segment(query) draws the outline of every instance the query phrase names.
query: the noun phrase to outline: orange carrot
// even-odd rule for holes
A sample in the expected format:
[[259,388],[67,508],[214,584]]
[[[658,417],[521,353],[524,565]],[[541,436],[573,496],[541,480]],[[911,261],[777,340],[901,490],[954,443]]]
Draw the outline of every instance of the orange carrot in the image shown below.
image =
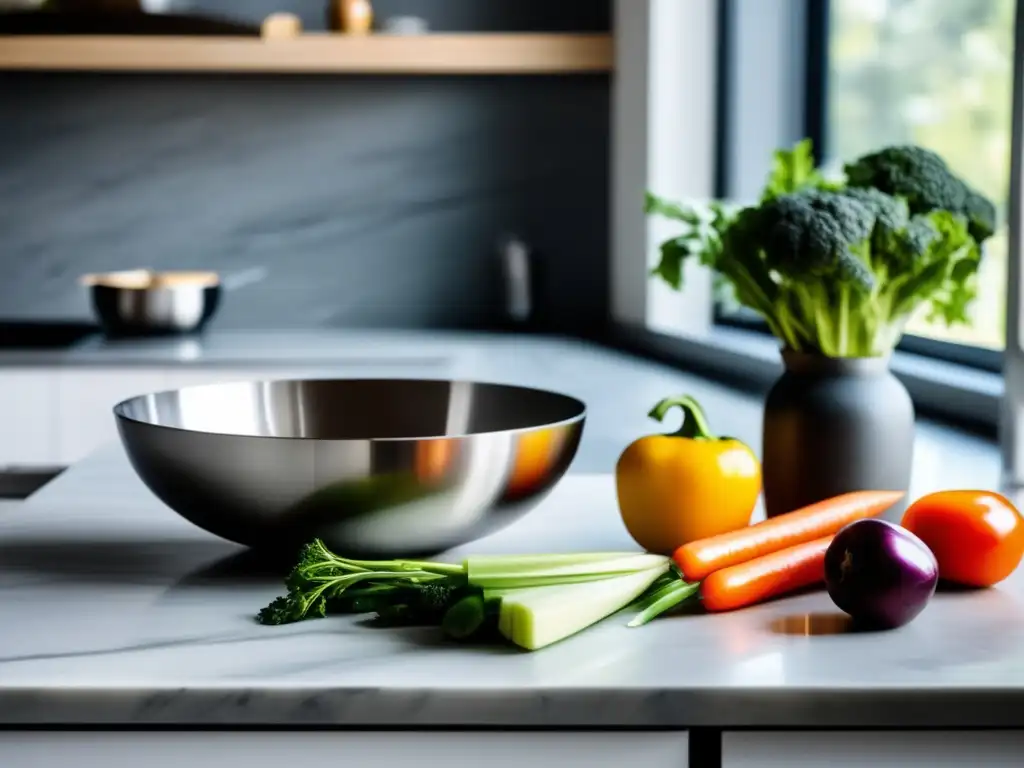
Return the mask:
[[702,582],[701,594],[704,607],[709,611],[727,611],[745,607],[824,581],[824,567],[825,553],[834,536],[830,536],[806,542],[759,557],[744,563],[715,571]]
[[687,581],[700,581],[716,570],[743,563],[770,553],[836,533],[847,524],[860,519],[876,516],[897,502],[905,494],[897,491],[859,491],[840,495],[741,529],[684,544],[675,551],[673,558]]

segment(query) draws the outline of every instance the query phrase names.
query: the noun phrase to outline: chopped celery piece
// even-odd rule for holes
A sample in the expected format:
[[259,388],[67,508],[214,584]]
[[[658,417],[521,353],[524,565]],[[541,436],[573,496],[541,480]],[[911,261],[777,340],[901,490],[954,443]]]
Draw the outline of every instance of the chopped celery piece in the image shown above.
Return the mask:
[[463,561],[469,584],[482,589],[521,588],[594,581],[658,568],[667,569],[669,561],[665,556],[642,553],[586,553],[569,555],[489,556],[470,557]]
[[510,591],[502,597],[499,619],[499,632],[513,643],[528,650],[536,650],[575,634],[631,604],[669,568],[668,559],[662,558],[664,562],[659,566],[640,571],[589,582],[555,585]]

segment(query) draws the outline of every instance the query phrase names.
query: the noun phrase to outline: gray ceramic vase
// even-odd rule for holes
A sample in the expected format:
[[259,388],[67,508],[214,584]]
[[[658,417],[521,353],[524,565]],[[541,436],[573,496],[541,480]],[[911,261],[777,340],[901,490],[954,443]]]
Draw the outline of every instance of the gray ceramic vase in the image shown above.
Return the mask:
[[[769,518],[842,493],[858,490],[909,490],[914,438],[915,409],[906,388],[889,370],[889,358],[834,358],[783,350],[784,371],[767,396],[764,415],[762,454],[765,510]],[[897,522],[907,504],[905,498],[882,516]]]

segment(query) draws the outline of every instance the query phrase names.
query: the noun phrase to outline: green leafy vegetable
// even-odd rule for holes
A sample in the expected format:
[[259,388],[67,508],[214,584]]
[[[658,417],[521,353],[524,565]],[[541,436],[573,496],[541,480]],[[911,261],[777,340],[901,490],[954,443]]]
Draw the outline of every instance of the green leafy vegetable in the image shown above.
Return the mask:
[[464,640],[482,637],[492,630],[519,646],[533,651],[577,632],[630,604],[669,571],[670,561],[663,556],[640,553],[594,553],[516,556],[509,555],[469,557],[460,564],[408,560],[370,561],[347,559],[334,554],[318,539],[303,547],[298,562],[286,579],[287,592],[260,611],[256,619],[263,624],[278,625],[340,613],[372,613],[383,623],[405,625],[415,624],[439,626],[449,638]]
[[680,222],[682,233],[662,244],[660,261],[652,273],[677,290],[683,286],[685,266],[690,260],[712,269],[731,287],[733,300],[759,314],[788,349],[824,354],[831,357],[860,357],[884,355],[894,347],[911,315],[924,308],[932,319],[950,324],[968,322],[968,309],[975,296],[983,243],[995,229],[995,206],[954,175],[938,155],[918,147],[891,147],[865,156],[845,166],[846,179],[827,179],[815,166],[809,140],[776,153],[760,202],[753,206],[731,207],[717,201],[707,205],[682,205],[647,194],[645,211]]

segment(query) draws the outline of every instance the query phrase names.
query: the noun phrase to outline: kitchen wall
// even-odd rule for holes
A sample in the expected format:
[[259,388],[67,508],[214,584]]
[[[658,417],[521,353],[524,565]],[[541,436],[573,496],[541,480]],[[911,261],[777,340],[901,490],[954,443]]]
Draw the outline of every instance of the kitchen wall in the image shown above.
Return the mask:
[[[609,77],[421,77],[167,76],[3,73],[0,84],[0,317],[83,318],[89,309],[75,279],[85,271],[140,267],[219,269],[232,287],[217,321],[219,327],[412,326],[482,326],[494,320],[502,308],[495,238],[514,230],[535,246],[544,274],[539,304],[550,313],[550,327],[569,331],[593,329],[606,315]],[[435,30],[539,31],[608,30],[610,0],[377,0],[378,17],[408,12],[427,18]],[[169,0],[171,8],[212,11],[256,22],[272,10],[291,9],[311,28],[323,27],[325,0]]]

